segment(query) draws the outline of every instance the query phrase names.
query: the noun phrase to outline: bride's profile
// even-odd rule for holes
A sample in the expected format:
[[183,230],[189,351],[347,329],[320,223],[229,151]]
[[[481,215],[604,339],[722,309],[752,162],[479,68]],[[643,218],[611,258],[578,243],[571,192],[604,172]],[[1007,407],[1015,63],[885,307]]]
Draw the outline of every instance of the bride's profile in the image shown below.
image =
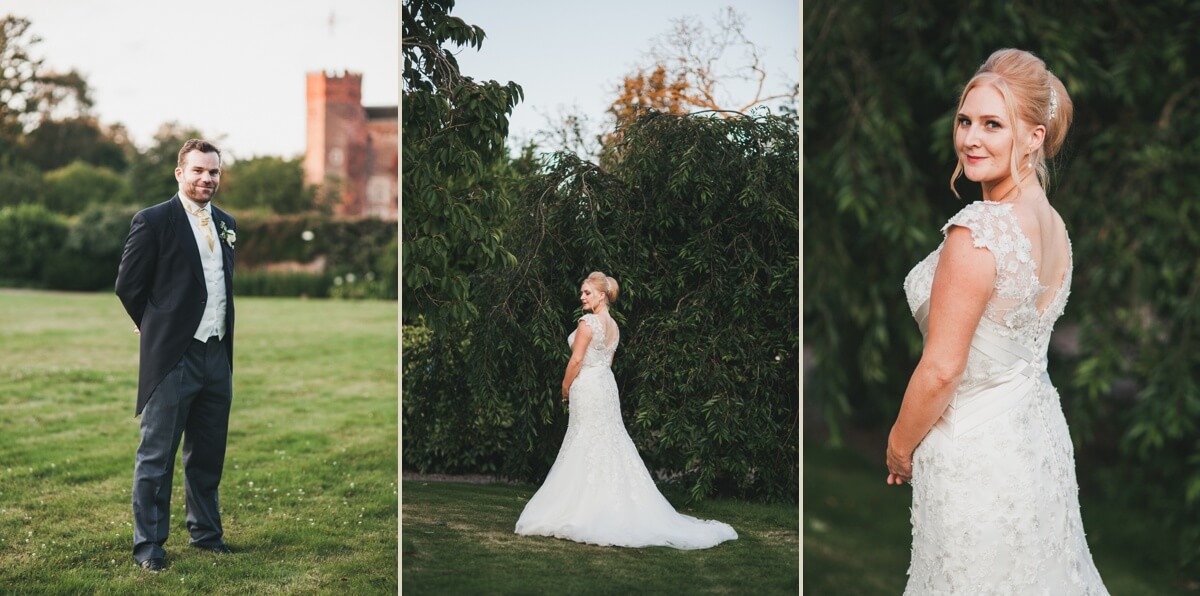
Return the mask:
[[586,313],[567,339],[573,350],[562,381],[562,401],[570,404],[568,426],[559,453],[542,486],[531,497],[515,525],[516,534],[548,536],[602,546],[642,547],[663,546],[686,550],[710,548],[722,542],[737,539],[737,534],[729,524],[679,514],[659,491],[626,430],[621,417],[618,390],[611,366],[621,332],[607,309],[617,298],[620,289],[615,279],[594,271],[580,285],[580,300]]

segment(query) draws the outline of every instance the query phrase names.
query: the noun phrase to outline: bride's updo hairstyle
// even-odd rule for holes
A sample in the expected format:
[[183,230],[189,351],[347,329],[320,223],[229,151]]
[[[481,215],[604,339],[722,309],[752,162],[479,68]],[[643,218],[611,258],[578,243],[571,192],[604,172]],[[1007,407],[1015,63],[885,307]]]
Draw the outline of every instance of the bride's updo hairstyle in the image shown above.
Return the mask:
[[[990,55],[963,89],[958,106],[959,113],[969,92],[977,87],[989,85],[1000,93],[1005,103],[1008,120],[1014,125],[1013,144],[1011,155],[1011,175],[1015,181],[1020,181],[1019,171],[1024,151],[1018,150],[1015,126],[1019,119],[1030,125],[1045,125],[1046,131],[1042,145],[1030,158],[1039,183],[1043,189],[1047,188],[1049,175],[1046,161],[1059,153],[1073,118],[1073,104],[1061,80],[1048,70],[1041,59],[1026,51],[1013,49],[1000,49]],[[950,181],[952,190],[959,196],[954,184],[964,170],[960,159]],[[955,117],[954,128],[958,125]]]
[[586,281],[592,285],[595,289],[604,293],[606,297],[607,302],[612,303],[616,301],[619,294],[619,285],[615,278],[608,276],[601,272],[591,272],[587,278]]

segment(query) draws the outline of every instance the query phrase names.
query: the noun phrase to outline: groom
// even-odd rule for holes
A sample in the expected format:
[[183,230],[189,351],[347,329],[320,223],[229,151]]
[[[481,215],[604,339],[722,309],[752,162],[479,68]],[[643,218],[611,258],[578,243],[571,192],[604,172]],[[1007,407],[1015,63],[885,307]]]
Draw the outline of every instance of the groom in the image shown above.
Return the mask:
[[166,567],[164,545],[169,531],[171,485],[177,449],[182,438],[186,501],[186,523],[192,546],[222,554],[231,553],[224,542],[218,503],[218,488],[222,474],[232,393],[232,365],[234,326],[233,277],[236,220],[211,204],[221,178],[220,150],[206,140],[188,139],[179,152],[175,175],[180,192],[169,200],[134,215],[121,260],[115,289],[140,338],[140,358],[136,415],[141,415],[141,438],[136,455],[132,501],[134,526],[133,557],[143,569],[156,573]]

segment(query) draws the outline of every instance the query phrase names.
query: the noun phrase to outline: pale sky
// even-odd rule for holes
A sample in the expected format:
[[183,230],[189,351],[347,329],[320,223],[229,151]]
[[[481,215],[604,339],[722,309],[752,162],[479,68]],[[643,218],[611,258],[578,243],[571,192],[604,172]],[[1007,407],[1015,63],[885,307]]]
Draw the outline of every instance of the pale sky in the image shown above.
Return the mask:
[[[615,89],[622,79],[644,61],[654,39],[671,31],[672,21],[688,14],[713,29],[716,15],[731,4],[744,17],[747,36],[764,51],[764,63],[769,73],[766,92],[778,92],[799,82],[800,17],[798,0],[688,0],[684,2],[661,0],[458,0],[451,14],[483,29],[487,35],[481,50],[465,49],[456,54],[463,74],[481,80],[514,81],[523,87],[526,99],[515,108],[510,124],[510,148],[546,127],[546,117],[577,110],[595,121],[603,121],[605,110],[616,97]],[[739,96],[754,95],[743,88]]]
[[[257,155],[298,156],[305,150],[305,72],[350,70],[362,73],[364,104],[396,106],[399,95],[399,0],[208,0],[202,3],[173,0],[0,0],[0,14],[11,13],[31,19],[33,32],[43,39],[34,49],[48,67],[62,71],[75,68],[85,76],[91,88],[97,116],[103,123],[124,123],[136,143],[145,148],[162,122],[177,121],[219,141],[235,160]],[[464,74],[482,80],[515,81],[525,89],[525,100],[515,108],[509,132],[513,147],[547,127],[547,117],[577,111],[600,123],[622,77],[642,63],[655,38],[669,32],[673,20],[689,14],[711,28],[721,9],[732,4],[745,17],[748,36],[764,51],[764,63],[769,68],[768,92],[777,92],[799,81],[800,7],[796,0],[699,0],[458,0],[451,14],[483,28],[487,34],[481,52],[466,48],[457,55]]]
[[65,72],[74,67],[87,78],[95,102],[94,111],[102,123],[123,123],[138,146],[147,147],[159,125],[173,120],[200,130],[236,159],[257,155],[298,156],[305,152],[305,72],[353,70],[363,74],[363,104],[395,107],[399,96],[399,0],[212,0],[183,2],[176,0],[0,0],[0,15],[13,14],[31,20],[31,31],[43,40],[32,49],[49,68]]

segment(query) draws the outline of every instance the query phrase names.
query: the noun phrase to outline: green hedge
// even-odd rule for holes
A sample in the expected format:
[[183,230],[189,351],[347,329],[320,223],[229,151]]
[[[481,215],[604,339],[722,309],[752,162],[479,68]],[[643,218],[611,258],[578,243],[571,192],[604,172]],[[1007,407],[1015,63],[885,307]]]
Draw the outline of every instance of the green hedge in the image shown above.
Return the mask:
[[324,298],[329,297],[334,275],[326,274],[319,274],[284,272],[269,272],[261,270],[252,270],[244,271],[238,270],[234,278],[234,293],[239,296],[264,296],[287,297]]
[[[395,252],[393,243],[397,236],[397,223],[373,218],[334,218],[318,214],[308,214],[266,217],[254,214],[238,216],[237,258],[239,267],[254,269],[273,262],[288,261],[308,262],[320,255],[326,256],[326,271],[336,275],[350,272],[360,276],[370,272],[379,277],[382,272],[376,270],[379,266],[381,257],[390,248]],[[311,233],[311,240],[305,240],[305,232]]]
[[49,255],[45,263],[43,279],[47,287],[60,290],[79,291],[111,290],[114,286],[131,219],[139,208],[133,207],[114,207],[92,206],[73,221],[64,243],[58,250]]
[[36,202],[41,195],[43,183],[42,174],[35,166],[24,162],[19,162],[0,167],[0,207],[17,205]]
[[71,215],[94,209],[99,205],[118,206],[129,203],[133,198],[127,178],[105,167],[100,167],[81,161],[76,161],[63,167],[44,173],[40,203],[56,212]]
[[[515,435],[512,431],[514,420],[510,417],[491,423],[485,405],[468,385],[466,351],[469,343],[445,333],[436,337],[422,324],[402,326],[403,402],[402,406],[403,450],[404,468],[422,471],[454,474],[475,473],[496,473],[501,471],[506,450],[532,448],[532,445],[514,445]],[[565,420],[559,419],[554,431],[543,434],[538,451],[547,452],[545,443],[559,443],[565,428]]]
[[[328,297],[355,299],[397,299],[397,223],[371,218],[338,220],[315,214],[294,216],[251,215],[238,218],[236,293],[246,295]],[[6,256],[0,264],[0,283],[74,291],[110,290],[113,286],[130,223],[139,207],[92,205],[75,218],[57,214],[38,204],[25,204],[0,208],[0,253]],[[267,273],[265,264],[282,261],[309,262],[321,254],[326,257],[325,273]],[[311,232],[311,241],[304,240],[304,231]]]
[[[316,213],[281,216],[267,216],[251,213],[238,215],[238,237],[237,246],[238,278],[246,278],[245,283],[235,279],[235,290],[256,295],[326,297],[357,299],[397,299],[396,264],[397,240],[397,223],[373,218],[332,218]],[[261,271],[267,264],[285,261],[308,263],[320,256],[326,257],[325,272],[321,274],[281,273],[268,273]]]
[[0,278],[21,285],[40,285],[47,258],[60,249],[67,237],[69,230],[68,224],[64,218],[37,204],[25,204],[0,208],[0,274]]

